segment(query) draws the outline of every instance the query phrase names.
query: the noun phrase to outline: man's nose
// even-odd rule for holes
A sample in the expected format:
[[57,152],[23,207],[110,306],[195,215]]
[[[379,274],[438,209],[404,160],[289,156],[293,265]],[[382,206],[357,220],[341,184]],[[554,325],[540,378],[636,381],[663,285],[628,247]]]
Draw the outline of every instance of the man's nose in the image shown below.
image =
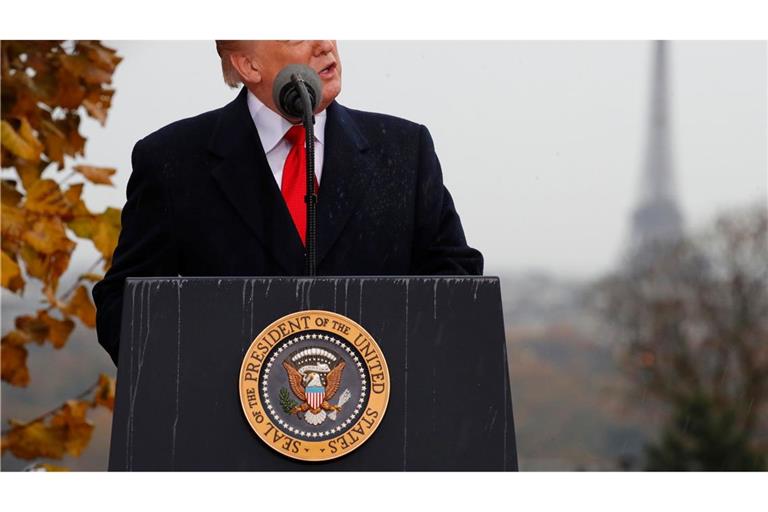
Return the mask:
[[331,52],[333,48],[333,40],[316,40],[314,46],[314,52],[313,52],[315,56],[320,56],[327,53]]

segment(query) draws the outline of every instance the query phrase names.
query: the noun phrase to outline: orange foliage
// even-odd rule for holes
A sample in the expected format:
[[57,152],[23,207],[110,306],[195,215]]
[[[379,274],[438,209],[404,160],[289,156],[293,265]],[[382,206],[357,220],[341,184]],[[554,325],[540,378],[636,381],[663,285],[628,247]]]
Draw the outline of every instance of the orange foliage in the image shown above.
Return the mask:
[[101,406],[112,410],[114,405],[115,381],[109,376],[101,374],[98,381],[87,392],[89,399],[68,400],[60,407],[30,422],[22,423],[14,420],[10,421],[11,428],[2,436],[1,450],[3,454],[8,450],[16,457],[29,460],[42,457],[56,459],[60,459],[65,455],[79,456],[88,444],[94,427],[86,415],[88,409]]
[[[80,275],[72,289],[59,293],[59,280],[67,270],[78,238],[90,240],[101,255],[104,271],[109,268],[120,230],[120,210],[111,208],[99,213],[91,212],[82,200],[84,183],[111,186],[115,169],[71,161],[84,156],[86,139],[79,132],[82,112],[104,125],[114,92],[110,85],[113,73],[122,59],[98,41],[2,41],[2,107],[0,165],[16,171],[18,179],[2,179],[2,263],[0,278],[3,288],[21,295],[30,279],[40,280],[48,308],[15,318],[15,329],[2,336],[2,380],[13,386],[28,386],[31,377],[27,365],[27,343],[50,344],[58,350],[64,346],[74,329],[76,318],[87,328],[95,327],[95,309],[85,284],[98,281],[103,276],[90,272]],[[2,451],[10,450],[17,457],[28,459],[40,457],[59,458],[66,454],[78,456],[89,442],[93,428],[86,418],[87,408],[98,405],[113,409],[114,381],[103,374],[91,389],[95,394],[92,401],[70,400],[50,413],[28,423],[13,422],[2,437]],[[72,177],[81,177],[85,182],[68,184]],[[68,175],[61,172],[71,165]]]

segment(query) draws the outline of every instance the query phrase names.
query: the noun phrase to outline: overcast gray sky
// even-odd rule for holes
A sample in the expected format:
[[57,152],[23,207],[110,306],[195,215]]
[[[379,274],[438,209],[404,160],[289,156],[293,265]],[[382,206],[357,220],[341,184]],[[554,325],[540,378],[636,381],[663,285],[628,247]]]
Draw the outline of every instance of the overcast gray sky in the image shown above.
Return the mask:
[[[390,113],[425,124],[431,131],[449,190],[453,195],[470,244],[485,253],[487,274],[538,269],[564,276],[589,277],[610,269],[621,251],[628,227],[628,215],[637,199],[647,125],[652,47],[651,42],[375,42],[339,41],[344,87],[338,101],[353,108]],[[701,225],[721,210],[766,198],[766,42],[675,42],[670,45],[673,153],[680,203],[689,226]],[[115,189],[91,186],[85,201],[94,210],[124,205],[132,146],[138,139],[164,125],[224,105],[237,94],[221,81],[218,58],[212,42],[168,42],[108,41],[124,58],[114,76],[115,94],[106,129],[89,120],[83,130],[89,138],[84,162],[118,168]],[[75,260],[90,263],[97,253],[81,243]]]

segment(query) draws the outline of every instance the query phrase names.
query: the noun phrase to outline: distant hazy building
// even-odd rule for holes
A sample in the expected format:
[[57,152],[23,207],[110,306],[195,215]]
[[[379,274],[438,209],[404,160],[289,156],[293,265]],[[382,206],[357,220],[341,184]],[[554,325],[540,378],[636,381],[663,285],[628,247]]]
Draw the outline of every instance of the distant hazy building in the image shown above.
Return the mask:
[[683,219],[677,201],[672,154],[672,138],[669,115],[669,103],[670,97],[668,69],[668,42],[658,41],[654,43],[654,54],[651,93],[650,116],[642,175],[640,200],[631,217],[631,230],[628,255],[632,261],[639,264],[661,244],[680,237],[683,233]]

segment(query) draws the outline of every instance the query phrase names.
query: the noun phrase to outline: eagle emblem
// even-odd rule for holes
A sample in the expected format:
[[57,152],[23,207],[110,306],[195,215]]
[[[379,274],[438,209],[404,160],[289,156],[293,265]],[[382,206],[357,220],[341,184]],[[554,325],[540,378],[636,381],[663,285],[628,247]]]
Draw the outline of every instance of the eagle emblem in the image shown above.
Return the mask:
[[301,351],[294,354],[282,363],[287,375],[290,388],[293,394],[300,402],[287,399],[287,392],[282,393],[283,408],[286,412],[302,417],[308,423],[312,425],[319,425],[328,417],[335,421],[336,414],[342,407],[349,397],[349,392],[345,391],[335,406],[330,402],[337,393],[341,385],[345,362],[332,352],[318,347],[312,347]]
[[320,310],[304,310],[288,314],[269,325],[253,340],[243,357],[239,380],[240,400],[246,421],[255,434],[269,447],[284,456],[303,461],[326,461],[336,459],[360,447],[378,428],[386,411],[390,393],[389,373],[384,355],[377,343],[365,329],[351,319],[333,312]]

